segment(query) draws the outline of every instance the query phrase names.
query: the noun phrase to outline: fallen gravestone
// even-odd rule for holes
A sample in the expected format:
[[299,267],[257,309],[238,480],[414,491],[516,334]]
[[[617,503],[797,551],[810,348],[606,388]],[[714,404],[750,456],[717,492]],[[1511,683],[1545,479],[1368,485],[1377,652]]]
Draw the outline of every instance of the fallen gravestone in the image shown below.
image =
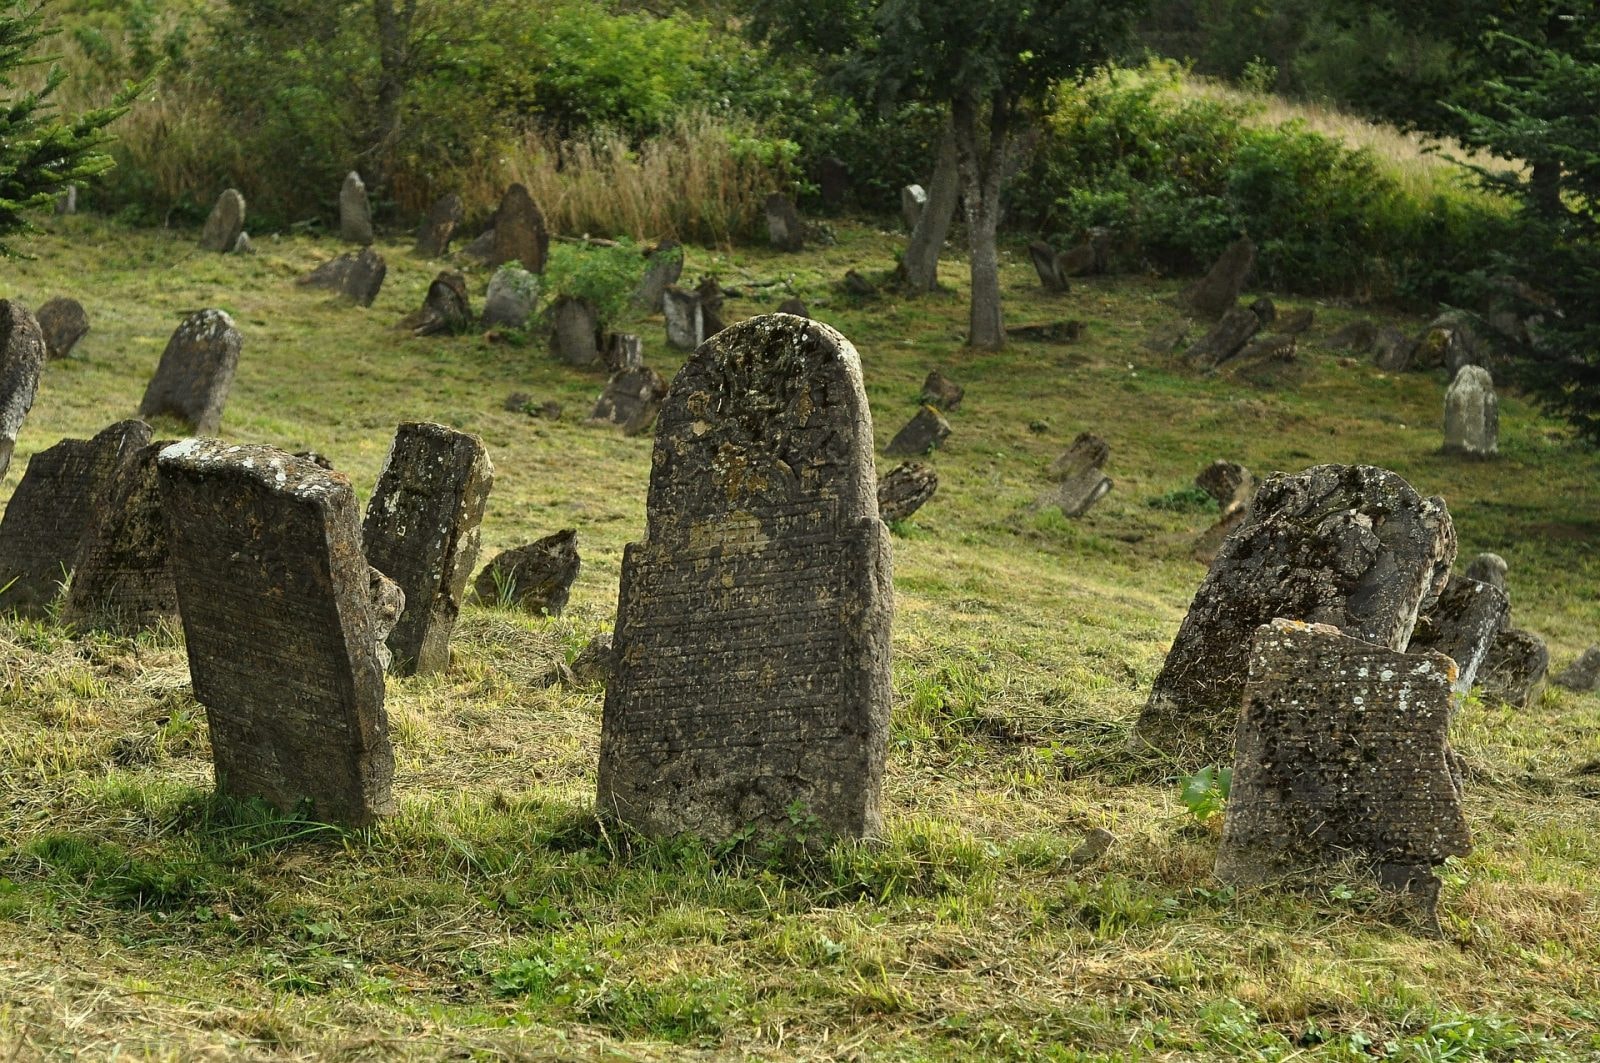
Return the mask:
[[566,364],[578,367],[594,366],[602,361],[600,349],[601,335],[597,308],[586,299],[561,295],[550,308],[552,325],[551,350]]
[[464,205],[459,195],[451,192],[436,200],[418,232],[414,250],[415,255],[428,258],[439,257],[447,254],[456,230],[465,219]]
[[785,252],[798,252],[804,249],[804,228],[793,201],[781,193],[774,192],[768,196],[765,202],[765,215],[770,245],[777,250]]
[[932,370],[926,378],[920,396],[920,403],[948,412],[954,411],[959,407],[964,396],[964,388],[944,375],[939,370]]
[[1453,685],[1457,693],[1464,695],[1470,692],[1479,671],[1510,609],[1505,593],[1494,586],[1463,577],[1451,576],[1437,602],[1420,616],[1408,645],[1409,653],[1427,652],[1442,653],[1456,663],[1458,671]]
[[234,249],[243,231],[246,209],[245,200],[238,191],[230,188],[224,191],[217,200],[204,225],[199,244],[200,250],[226,254]]
[[1400,651],[1407,646],[1420,611],[1431,606],[1445,587],[1456,552],[1455,530],[1442,498],[1423,499],[1397,474],[1371,466],[1321,465],[1293,475],[1273,474],[1256,492],[1246,519],[1226,540],[1196,594],[1135,728],[1141,742],[1190,764],[1224,763],[1230,755],[1231,732],[1245,677],[1248,646],[1256,628],[1277,618],[1333,624],[1352,637]]
[[355,493],[346,477],[270,447],[232,445],[194,438],[167,447],[159,458],[160,484],[175,556],[184,559],[174,567],[194,694],[207,712],[218,791],[235,798],[262,800],[278,809],[307,813],[315,820],[360,828],[395,809],[391,789],[394,765],[384,705],[384,679],[376,641]]
[[1534,633],[1514,628],[1505,628],[1497,634],[1479,670],[1478,682],[1484,691],[1486,699],[1492,703],[1502,703],[1521,708],[1531,708],[1538,697],[1548,670],[1548,650],[1544,640]]
[[500,327],[518,329],[525,328],[532,316],[538,300],[540,288],[539,277],[514,264],[506,264],[497,269],[488,285],[481,322],[484,328]]
[[474,320],[465,276],[457,272],[447,270],[440,272],[430,284],[422,307],[401,322],[401,327],[407,329],[417,338],[442,334],[458,334],[471,329]]
[[1410,369],[1416,344],[1400,330],[1393,326],[1386,326],[1378,330],[1372,346],[1374,363],[1377,368],[1390,372],[1403,372]]
[[1491,376],[1487,370],[1477,365],[1465,365],[1457,374],[1446,395],[1444,421],[1444,452],[1475,458],[1493,457],[1498,453],[1498,402]]
[[1215,869],[1218,879],[1237,886],[1253,885],[1357,858],[1371,867],[1382,886],[1409,892],[1427,915],[1433,915],[1440,886],[1433,869],[1448,857],[1468,855],[1472,843],[1453,774],[1448,729],[1453,710],[1451,661],[1439,654],[1410,654],[1347,637],[1338,628],[1277,619],[1258,628],[1248,654],[1248,680],[1237,716],[1237,738],[1231,787]]
[[185,423],[191,432],[205,436],[215,435],[220,429],[222,416],[240,356],[242,339],[230,316],[222,310],[208,309],[194,312],[182,322],[165,348],[157,369],[145,392],[139,411],[140,417],[170,415]]
[[1236,306],[1226,311],[1212,329],[1184,353],[1184,360],[1197,369],[1213,369],[1225,363],[1240,353],[1260,329],[1260,320],[1250,308]]
[[918,184],[903,186],[901,193],[901,203],[902,219],[905,229],[909,232],[915,231],[927,206],[928,198],[926,191]]
[[172,444],[171,440],[152,442],[140,448],[109,489],[105,505],[80,542],[61,616],[62,622],[81,630],[103,630],[125,635],[177,621],[179,614],[166,519],[160,495],[157,464],[160,452]]
[[495,215],[492,242],[487,259],[487,265],[496,266],[518,261],[530,273],[542,274],[548,256],[549,234],[542,214],[526,188],[520,184],[512,184],[505,193]]
[[339,196],[340,236],[344,241],[361,245],[370,245],[374,238],[372,226],[370,202],[364,182],[356,171],[350,171],[344,179]]
[[32,618],[46,617],[72,570],[81,543],[98,521],[109,491],[130,466],[140,448],[150,442],[150,428],[141,421],[131,420],[116,423],[89,440],[66,439],[32,456],[0,520],[0,611]]
[[929,405],[923,405],[919,411],[893,438],[884,451],[885,455],[911,457],[924,455],[940,446],[950,433],[951,427],[938,410]]
[[776,312],[788,314],[803,318],[810,318],[809,310],[799,298],[792,297],[782,301]]
[[[783,314],[743,320],[700,348],[676,378],[658,425],[645,540],[626,547],[615,631],[616,674],[606,690],[596,804],[600,812],[653,836],[693,833],[709,841],[749,840],[812,845],[878,833],[890,705],[890,637],[893,597],[889,537],[877,511],[871,423],[858,356],[847,340],[826,326]],[[805,821],[804,840],[795,837],[797,816]]]
[[934,469],[920,462],[908,461],[895,467],[879,481],[877,495],[880,516],[886,523],[906,520],[932,499],[938,488],[938,476]]
[[36,397],[39,378],[46,358],[46,345],[39,323],[24,305],[14,300],[0,300],[0,478],[7,472],[19,433]]
[[47,359],[52,360],[68,357],[76,345],[90,329],[89,319],[81,303],[71,298],[57,297],[49,300],[38,309],[36,319],[41,331],[45,345]]
[[1041,508],[1055,506],[1068,518],[1083,517],[1095,504],[1112,490],[1113,482],[1101,470],[1109,455],[1109,446],[1105,440],[1088,432],[1082,432],[1074,440],[1071,446],[1053,462],[1047,474],[1055,485],[1041,495],[1037,504]]
[[676,348],[690,350],[697,348],[704,338],[704,318],[699,295],[670,284],[663,293],[663,306],[668,344]]
[[1184,291],[1179,301],[1196,315],[1212,318],[1219,317],[1234,308],[1254,265],[1257,247],[1247,238],[1241,238],[1230,245],[1213,265],[1205,277]]
[[1566,689],[1578,692],[1589,692],[1600,689],[1600,646],[1590,646],[1581,657],[1555,677],[1554,683]]
[[635,308],[651,313],[661,311],[665,290],[678,282],[684,266],[684,250],[677,241],[665,240],[647,252],[645,269],[633,298]]
[[367,507],[361,539],[367,562],[398,584],[405,595],[405,609],[387,639],[396,675],[442,673],[448,666],[450,640],[479,551],[481,522],[494,477],[493,465],[481,439],[436,423],[408,422],[400,424]]
[[591,421],[620,426],[626,436],[636,436],[647,430],[654,422],[668,389],[667,382],[653,369],[641,366],[619,371],[612,375],[591,414]]
[[636,335],[625,333],[611,333],[606,335],[602,355],[605,366],[611,373],[640,369],[644,367],[642,338]]
[[581,568],[581,561],[576,544],[576,530],[566,529],[525,546],[505,551],[493,558],[478,575],[474,587],[476,600],[483,604],[519,609],[536,614],[559,616],[567,604],[572,586]]

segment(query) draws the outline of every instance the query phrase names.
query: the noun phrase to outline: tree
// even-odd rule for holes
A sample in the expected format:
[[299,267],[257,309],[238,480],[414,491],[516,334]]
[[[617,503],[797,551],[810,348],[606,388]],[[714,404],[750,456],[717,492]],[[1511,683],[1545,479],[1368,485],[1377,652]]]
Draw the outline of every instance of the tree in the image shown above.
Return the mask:
[[28,212],[47,206],[71,185],[85,182],[109,169],[114,161],[101,149],[112,139],[105,127],[126,112],[143,85],[127,86],[110,105],[69,118],[58,115],[52,99],[68,75],[59,67],[51,65],[39,88],[18,93],[14,75],[44,61],[33,56],[37,46],[55,32],[43,25],[43,6],[29,7],[21,0],[5,0],[0,3],[0,88],[9,94],[0,98],[0,256],[11,257],[17,254],[5,239],[31,230]]

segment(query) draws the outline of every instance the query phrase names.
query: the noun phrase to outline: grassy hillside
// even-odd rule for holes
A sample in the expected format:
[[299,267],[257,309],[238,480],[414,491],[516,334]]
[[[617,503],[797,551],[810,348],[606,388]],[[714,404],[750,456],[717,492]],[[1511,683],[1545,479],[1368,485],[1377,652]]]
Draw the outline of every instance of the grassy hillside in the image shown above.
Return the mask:
[[[1516,620],[1547,636],[1558,668],[1600,636],[1600,460],[1516,395],[1502,395],[1502,459],[1474,465],[1440,455],[1443,374],[1386,375],[1314,345],[1353,313],[1325,306],[1298,363],[1267,379],[1194,379],[1138,341],[1173,320],[1173,284],[1136,277],[1084,280],[1069,296],[1045,297],[1018,248],[1003,269],[1011,322],[1082,318],[1082,342],[975,355],[959,346],[966,308],[959,295],[856,303],[831,286],[847,270],[889,263],[898,236],[842,224],[840,245],[796,256],[689,249],[688,278],[709,271],[754,296],[729,300],[730,320],[797,294],[861,350],[880,448],[912,413],[923,376],[938,367],[968,387],[948,445],[934,456],[941,492],[895,539],[895,689],[884,839],[795,868],[603,832],[591,815],[602,692],[540,688],[538,677],[612,623],[622,545],[642,535],[650,443],[582,422],[602,380],[559,366],[540,348],[395,333],[440,265],[411,259],[408,239],[383,243],[389,280],[372,310],[351,309],[295,287],[292,278],[340,250],[329,241],[260,239],[253,259],[199,255],[191,233],[127,230],[82,217],[54,220],[31,262],[8,264],[0,295],[36,303],[61,292],[81,297],[95,325],[74,360],[49,365],[1,493],[8,497],[30,453],[133,413],[166,339],[185,310],[220,305],[240,323],[246,345],[223,429],[229,438],[319,450],[369,492],[397,420],[432,418],[482,435],[497,465],[483,555],[573,526],[585,561],[567,616],[552,621],[475,607],[465,611],[447,676],[388,680],[401,814],[377,830],[351,836],[214,802],[204,721],[174,635],[75,639],[51,625],[0,623],[0,1045],[18,1057],[345,1059],[579,1055],[654,1060],[693,1051],[772,1058],[1586,1058],[1600,1050],[1600,725],[1600,697],[1550,690],[1531,712],[1468,702],[1454,738],[1473,768],[1466,806],[1478,849],[1445,869],[1442,940],[1411,933],[1359,875],[1296,891],[1231,891],[1209,878],[1219,824],[1186,813],[1174,779],[1127,763],[1122,742],[1201,575],[1188,543],[1215,518],[1187,490],[1196,471],[1222,456],[1264,473],[1331,461],[1381,463],[1450,502],[1465,556],[1492,549],[1509,559]],[[1115,491],[1083,521],[1030,509],[1048,463],[1085,428],[1109,439]],[[1103,862],[1074,871],[1066,856],[1096,826],[1120,838]],[[502,409],[514,390],[566,406],[554,424]],[[675,370],[659,318],[633,322],[656,368]],[[480,303],[486,271],[468,271]]]

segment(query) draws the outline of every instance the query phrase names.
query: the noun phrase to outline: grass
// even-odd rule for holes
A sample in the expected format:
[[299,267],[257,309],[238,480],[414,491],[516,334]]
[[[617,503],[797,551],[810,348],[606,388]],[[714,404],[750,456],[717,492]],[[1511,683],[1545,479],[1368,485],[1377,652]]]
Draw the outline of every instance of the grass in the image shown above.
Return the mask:
[[[601,691],[541,687],[539,677],[612,623],[622,545],[642,535],[650,443],[582,422],[602,380],[559,365],[542,349],[469,336],[412,340],[393,330],[442,264],[412,259],[407,235],[381,242],[389,278],[373,309],[352,309],[295,287],[293,277],[342,249],[310,238],[258,238],[255,258],[200,255],[191,232],[127,230],[85,216],[49,220],[33,261],[11,264],[2,294],[36,304],[59,292],[80,297],[94,322],[75,359],[49,364],[0,494],[9,494],[31,453],[129,414],[183,312],[221,305],[246,335],[224,434],[327,455],[367,494],[399,419],[433,418],[482,435],[497,467],[480,557],[574,526],[585,564],[563,618],[468,606],[447,675],[388,681],[401,813],[377,829],[350,835],[213,798],[206,732],[175,634],[77,638],[46,623],[0,623],[0,1044],[19,1057],[324,1059],[752,1056],[759,1058],[1579,1059],[1600,1051],[1600,843],[1595,836],[1600,698],[1552,690],[1529,712],[1469,702],[1455,737],[1474,770],[1466,804],[1477,851],[1445,869],[1442,940],[1412,934],[1357,874],[1283,891],[1229,891],[1210,878],[1218,824],[1185,813],[1176,780],[1128,770],[1120,747],[1202,572],[1187,547],[1214,515],[1181,501],[1198,470],[1223,456],[1263,473],[1329,461],[1382,463],[1449,501],[1466,555],[1493,549],[1509,559],[1516,621],[1547,636],[1558,669],[1594,641],[1600,610],[1599,458],[1515,394],[1502,395],[1502,459],[1464,464],[1440,454],[1443,374],[1385,375],[1315,345],[1354,314],[1325,305],[1299,364],[1277,379],[1192,378],[1138,345],[1180,284],[1135,277],[1084,280],[1068,296],[1044,296],[1020,247],[1007,250],[1003,274],[1009,321],[1085,320],[1083,342],[976,354],[959,346],[966,308],[958,294],[858,302],[833,287],[846,269],[887,269],[899,238],[860,224],[838,224],[839,244],[798,255],[689,248],[686,279],[714,271],[733,288],[727,318],[770,310],[792,292],[860,349],[880,448],[914,412],[923,376],[938,367],[968,388],[948,444],[933,456],[941,491],[895,538],[894,707],[882,843],[839,847],[803,867],[602,831],[591,814]],[[1084,428],[1108,438],[1115,491],[1078,522],[1030,510],[1048,464]],[[1095,826],[1120,838],[1103,862],[1074,871],[1067,857]],[[657,369],[676,369],[660,320],[629,318]],[[558,423],[503,410],[515,390],[565,405]],[[949,261],[944,282],[964,287],[963,262]],[[488,271],[467,267],[479,301]]]

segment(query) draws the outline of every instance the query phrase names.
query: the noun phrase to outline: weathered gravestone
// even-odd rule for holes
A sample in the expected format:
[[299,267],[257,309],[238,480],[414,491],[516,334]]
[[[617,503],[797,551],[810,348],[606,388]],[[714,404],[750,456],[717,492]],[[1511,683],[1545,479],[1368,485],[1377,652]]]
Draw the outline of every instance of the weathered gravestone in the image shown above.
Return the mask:
[[513,264],[506,264],[497,270],[489,281],[481,322],[484,328],[501,327],[520,329],[527,325],[537,304],[540,288],[539,277]]
[[663,292],[663,310],[668,344],[676,348],[694,350],[704,339],[704,315],[699,295],[670,284]]
[[241,799],[257,798],[282,810],[298,810],[308,801],[313,819],[351,826],[364,826],[392,811],[393,760],[384,705],[384,678],[374,629],[368,565],[362,556],[358,507],[348,478],[270,447],[233,445],[192,438],[168,447],[159,458],[160,483],[175,556],[183,560],[174,566],[195,699],[206,707],[219,792]]
[[922,403],[948,412],[957,410],[964,396],[964,388],[935,369],[929,373],[925,380],[920,397]]
[[1273,300],[1266,296],[1261,296],[1252,302],[1249,307],[1263,327],[1271,325],[1277,320],[1277,309]]
[[796,816],[806,817],[808,840],[874,835],[881,827],[880,800],[891,700],[889,661],[893,594],[888,534],[877,510],[870,416],[857,354],[848,341],[827,326],[782,314],[741,321],[700,348],[676,379],[658,424],[645,541],[626,548],[615,632],[616,674],[606,689],[597,801],[601,811],[652,835],[693,833],[710,840],[792,838]]
[[368,565],[368,602],[372,620],[372,636],[380,667],[385,672],[390,670],[394,658],[388,640],[396,625],[400,622],[405,610],[405,594],[399,584],[375,568]]
[[403,320],[401,325],[417,337],[460,333],[470,329],[473,323],[473,315],[465,277],[460,273],[446,270],[440,272],[430,284],[421,308]]
[[787,252],[798,252],[804,249],[804,230],[798,213],[792,200],[781,193],[775,192],[768,196],[765,202],[765,213],[769,242],[776,250]]
[[1394,326],[1384,326],[1377,331],[1372,347],[1375,367],[1390,372],[1403,372],[1410,369],[1416,345],[1414,341]]
[[1446,394],[1444,420],[1444,452],[1476,458],[1492,457],[1498,453],[1498,402],[1490,372],[1477,365],[1465,365],[1456,375]]
[[1458,670],[1454,685],[1456,692],[1463,695],[1469,693],[1480,669],[1508,613],[1509,604],[1504,592],[1496,587],[1467,578],[1452,575],[1437,602],[1420,616],[1408,646],[1408,653],[1431,652],[1444,654],[1454,661]]
[[1071,446],[1052,463],[1047,475],[1056,484],[1039,497],[1039,507],[1058,506],[1065,517],[1076,518],[1085,515],[1095,504],[1113,489],[1113,481],[1103,473],[1102,468],[1109,456],[1109,446],[1105,440],[1088,432],[1081,432]]
[[1042,287],[1048,292],[1061,293],[1070,290],[1070,284],[1060,265],[1059,256],[1047,242],[1035,240],[1028,245],[1028,251]]
[[938,477],[934,468],[919,462],[907,461],[895,467],[879,481],[877,494],[880,516],[886,523],[906,520],[932,499],[938,488]]
[[1407,646],[1420,611],[1433,603],[1445,587],[1456,552],[1455,531],[1442,498],[1423,499],[1399,475],[1373,466],[1321,465],[1294,475],[1274,474],[1257,490],[1247,518],[1226,540],[1196,594],[1135,728],[1140,741],[1194,765],[1225,761],[1230,753],[1232,728],[1247,670],[1248,645],[1257,627],[1278,618],[1333,624],[1352,637],[1400,651]]
[[386,276],[386,262],[377,251],[369,246],[358,252],[347,252],[318,266],[310,272],[299,277],[296,282],[300,286],[337,292],[343,298],[358,305],[370,307],[379,293]]
[[1578,692],[1590,692],[1600,688],[1600,646],[1590,646],[1582,656],[1555,677],[1554,683],[1566,689]]
[[701,278],[695,289],[699,302],[702,324],[702,342],[722,331],[725,327],[721,312],[726,297],[715,276],[706,276]]
[[38,322],[25,306],[14,300],[0,300],[0,478],[7,471],[21,427],[35,400],[39,377],[46,358],[45,340]]
[[1234,308],[1255,263],[1256,247],[1249,238],[1241,238],[1229,246],[1211,268],[1206,276],[1184,291],[1179,301],[1197,315],[1215,318]]
[[602,358],[607,369],[614,373],[644,368],[642,338],[634,334],[622,333],[610,333],[606,335],[602,353]]
[[90,329],[89,319],[81,303],[74,299],[62,297],[56,297],[49,300],[38,309],[36,316],[46,347],[46,356],[50,360],[68,357],[76,345]]
[[940,446],[950,434],[951,428],[948,422],[936,408],[924,404],[919,411],[893,438],[884,451],[885,455],[907,457],[923,455]]
[[56,197],[54,208],[55,214],[62,216],[75,214],[77,210],[77,185],[67,185],[65,190]]
[[581,559],[577,549],[575,529],[565,529],[528,545],[503,552],[491,560],[480,573],[474,584],[475,597],[482,604],[509,606],[536,614],[560,615],[569,599],[571,588],[581,568]]
[[424,257],[438,257],[447,254],[456,229],[465,219],[464,205],[459,195],[453,192],[440,197],[433,205],[418,232],[414,249],[416,255]]
[[1249,651],[1249,676],[1237,722],[1237,743],[1231,787],[1216,864],[1217,878],[1236,885],[1255,884],[1356,858],[1370,865],[1383,885],[1410,891],[1431,915],[1439,888],[1432,869],[1449,857],[1468,855],[1472,842],[1451,768],[1448,728],[1453,709],[1454,664],[1440,654],[1409,654],[1348,637],[1335,627],[1278,620],[1258,628]]
[[222,310],[208,309],[194,312],[178,327],[167,345],[139,408],[141,417],[170,415],[186,423],[191,431],[199,435],[214,435],[220,429],[223,411],[236,370],[243,341],[230,316]]
[[449,663],[449,643],[479,551],[480,525],[495,473],[482,439],[433,422],[400,423],[367,508],[361,537],[367,562],[398,584],[406,597],[404,610],[387,639],[396,675],[425,674],[444,671]]
[[1484,691],[1486,700],[1522,708],[1531,708],[1542,689],[1549,665],[1548,649],[1542,637],[1529,631],[1506,627],[1497,634],[1479,670],[1478,682]]
[[601,362],[601,333],[598,310],[590,300],[569,296],[560,296],[549,310],[552,324],[551,346],[553,352],[566,364],[577,367],[591,367]]
[[927,206],[928,198],[926,191],[918,184],[903,186],[901,193],[901,207],[903,224],[908,232],[914,232]]
[[684,266],[684,250],[677,241],[665,240],[647,252],[645,269],[633,298],[634,307],[649,312],[661,311],[666,288],[678,282]]
[[1225,311],[1217,324],[1185,352],[1184,359],[1197,369],[1213,369],[1237,356],[1258,333],[1262,323],[1251,308],[1235,306]]
[[82,541],[100,521],[109,492],[130,467],[140,448],[150,443],[150,427],[141,421],[129,420],[112,425],[90,440],[68,439],[33,455],[0,520],[0,612],[32,617],[44,617],[60,593],[62,583],[72,571]]
[[1220,519],[1197,538],[1190,553],[1195,560],[1208,565],[1214,560],[1228,536],[1245,520],[1256,489],[1256,481],[1248,469],[1240,464],[1219,459],[1198,474],[1194,483],[1219,503]]
[[803,318],[810,318],[811,316],[805,303],[797,297],[791,297],[781,302],[776,312],[788,314]]
[[231,253],[238,255],[253,255],[255,251],[254,245],[248,232],[241,232],[235,243]]
[[490,266],[496,266],[511,262],[520,262],[525,269],[536,274],[542,273],[548,254],[549,236],[543,216],[526,188],[520,184],[513,184],[505,193],[495,215],[492,242],[487,262]]
[[346,242],[370,246],[374,237],[372,226],[370,202],[364,182],[357,172],[351,171],[344,177],[339,197],[340,231],[341,238]]
[[178,607],[167,524],[160,495],[157,463],[160,452],[173,443],[169,440],[143,445],[111,487],[103,510],[80,542],[61,620],[81,630],[103,630],[128,634],[178,620]]
[[1485,552],[1477,555],[1469,564],[1466,570],[1467,578],[1492,585],[1504,592],[1508,591],[1507,583],[1508,563],[1498,554]]
[[199,245],[201,250],[219,253],[227,253],[234,249],[243,230],[246,210],[245,201],[241,193],[231,188],[224,191],[217,200],[204,225]]
[[615,372],[608,381],[591,414],[592,421],[620,426],[626,436],[636,436],[647,430],[653,423],[668,390],[667,382],[655,370],[640,366]]

